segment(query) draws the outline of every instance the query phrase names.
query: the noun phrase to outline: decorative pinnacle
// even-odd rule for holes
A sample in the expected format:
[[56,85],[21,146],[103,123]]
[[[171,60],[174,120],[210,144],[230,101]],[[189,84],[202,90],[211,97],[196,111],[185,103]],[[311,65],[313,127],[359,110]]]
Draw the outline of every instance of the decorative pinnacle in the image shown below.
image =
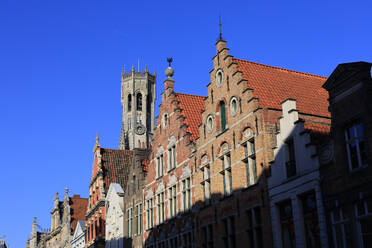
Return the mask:
[[37,217],[35,215],[33,222],[35,225],[37,222]]
[[146,64],[145,68],[145,72],[148,72],[148,68]]
[[65,189],[65,193],[68,194],[69,190],[67,186]]
[[97,130],[96,141],[96,145],[99,146],[99,137],[98,132]]
[[125,70],[123,66],[122,68],[122,72],[121,72],[123,76],[125,74]]
[[167,58],[167,62],[169,63],[169,67],[171,67],[171,64],[173,61],[172,57],[168,57],[170,58]]
[[132,72],[136,71],[135,70],[133,63],[132,66]]

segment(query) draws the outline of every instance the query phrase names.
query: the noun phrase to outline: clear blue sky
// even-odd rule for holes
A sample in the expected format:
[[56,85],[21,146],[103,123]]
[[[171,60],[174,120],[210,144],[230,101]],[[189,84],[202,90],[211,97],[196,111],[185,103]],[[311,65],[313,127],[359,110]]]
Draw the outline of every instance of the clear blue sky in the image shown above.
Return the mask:
[[150,71],[156,70],[158,74],[158,96],[163,89],[164,71],[167,66],[166,57],[174,57],[175,91],[205,95],[215,49],[214,44],[218,35],[218,14],[222,14],[223,34],[232,55],[239,58],[321,75],[328,76],[339,63],[364,60],[372,62],[372,5],[370,1],[233,1],[169,1],[34,1],[0,0],[0,92],[1,114],[0,121],[0,169],[0,238],[4,233],[11,247],[23,247],[30,233],[33,216],[37,216],[41,227],[50,227],[50,214],[56,190],[62,194],[67,185],[72,193],[87,196],[93,158],[92,150],[94,145],[96,132],[100,133],[101,146],[115,149],[118,145],[121,123],[120,86],[121,67],[125,65],[127,70],[140,59],[140,68],[147,64]]

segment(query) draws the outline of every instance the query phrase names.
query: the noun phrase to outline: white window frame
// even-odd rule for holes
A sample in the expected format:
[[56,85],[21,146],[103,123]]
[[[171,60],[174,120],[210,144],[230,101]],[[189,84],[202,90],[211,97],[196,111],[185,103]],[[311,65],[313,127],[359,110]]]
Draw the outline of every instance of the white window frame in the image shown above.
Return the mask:
[[[361,125],[363,129],[363,135],[365,131],[364,128],[364,126],[362,122],[356,122],[349,126],[344,130],[344,131],[346,147],[347,151],[348,161],[350,171],[356,170],[364,167],[368,165],[363,163],[361,156],[361,153],[359,143],[360,145],[360,140],[364,140],[364,142],[366,142],[364,138],[364,136],[357,136],[357,128],[355,128],[359,125]],[[351,155],[350,146],[354,141],[356,144],[356,149],[358,162],[358,166],[357,168],[353,168],[352,166]],[[348,138],[348,132],[350,128],[352,128],[354,132],[355,137],[350,140]]]
[[169,218],[171,218],[176,217],[177,213],[177,188],[175,183],[174,185],[170,186],[168,190],[168,202],[169,214]]
[[227,152],[220,157],[222,164],[222,169],[220,172],[220,173],[223,177],[223,183],[224,195],[227,196],[233,193],[233,189],[232,184],[233,179],[231,163],[231,156],[229,152]]
[[183,207],[183,211],[186,211],[190,209],[191,205],[191,177],[187,177],[182,180],[182,191]]

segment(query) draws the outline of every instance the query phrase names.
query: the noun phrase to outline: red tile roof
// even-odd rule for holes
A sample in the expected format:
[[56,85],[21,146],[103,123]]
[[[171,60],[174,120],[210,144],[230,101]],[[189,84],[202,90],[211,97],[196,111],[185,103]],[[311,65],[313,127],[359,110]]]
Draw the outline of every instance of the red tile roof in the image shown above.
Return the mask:
[[179,102],[179,106],[182,110],[182,115],[186,117],[185,118],[184,123],[188,125],[187,132],[191,133],[191,138],[190,136],[191,141],[195,141],[196,138],[199,137],[198,127],[200,124],[202,120],[201,121],[202,114],[201,116],[202,109],[203,111],[205,107],[204,102],[204,96],[200,96],[180,93],[176,93],[176,98]]
[[70,200],[71,221],[71,227],[72,233],[74,233],[77,223],[78,220],[84,220],[85,222],[85,216],[88,203],[88,198],[80,198],[80,195],[74,195]]
[[328,111],[328,92],[324,89],[322,87],[327,78],[315,75],[295,71],[266,65],[234,58],[233,61],[237,63],[237,69],[243,73],[243,79],[247,79],[247,87],[253,89],[253,96],[259,98],[259,103],[261,107],[265,107],[281,109],[280,103],[288,98],[292,98],[296,99],[297,108],[302,113],[330,117],[330,113]]
[[112,182],[120,184],[123,189],[126,189],[126,184],[129,168],[130,165],[131,167],[133,155],[133,151],[129,150],[110,149],[104,148],[99,148],[102,156],[102,165],[104,169],[104,183],[105,191],[107,192],[109,187]]

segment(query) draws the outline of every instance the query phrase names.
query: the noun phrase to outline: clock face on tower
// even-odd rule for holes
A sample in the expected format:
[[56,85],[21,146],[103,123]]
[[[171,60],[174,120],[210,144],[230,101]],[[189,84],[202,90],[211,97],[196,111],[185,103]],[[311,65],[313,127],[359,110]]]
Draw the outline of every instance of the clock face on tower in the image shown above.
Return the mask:
[[140,123],[138,123],[135,129],[135,133],[139,135],[143,135],[145,133],[146,129],[144,125]]

